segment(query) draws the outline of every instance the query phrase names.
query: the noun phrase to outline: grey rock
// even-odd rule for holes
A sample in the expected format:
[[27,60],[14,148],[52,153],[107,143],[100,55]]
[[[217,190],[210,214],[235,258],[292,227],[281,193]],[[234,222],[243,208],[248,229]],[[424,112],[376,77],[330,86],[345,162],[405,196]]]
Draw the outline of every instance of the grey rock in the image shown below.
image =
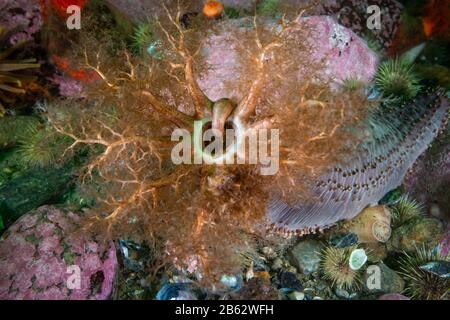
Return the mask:
[[336,296],[340,298],[349,300],[358,298],[358,294],[355,292],[351,293],[346,290],[338,288],[336,288],[335,291]]
[[[365,273],[363,281],[364,285],[364,290],[370,293],[401,293],[403,290],[405,285],[404,281],[401,276],[382,263],[377,263],[379,264],[373,266],[369,266]],[[379,282],[377,278],[379,274]]]
[[388,249],[392,249],[398,251],[406,251],[411,252],[415,250],[415,248],[424,245],[427,247],[433,247],[437,245],[444,235],[445,230],[443,224],[439,220],[432,218],[424,218],[421,217],[409,220],[399,227],[394,230],[388,244]]
[[324,282],[320,282],[316,285],[316,289],[320,291],[325,290],[327,288],[327,284]]
[[302,292],[296,291],[292,291],[294,292],[291,292],[288,296],[290,300],[304,300],[305,298],[305,294]]
[[433,261],[419,267],[421,268],[421,269],[429,272],[433,274],[437,275],[442,278],[449,278],[450,276],[450,262],[448,261]]
[[300,281],[297,277],[296,274],[289,272],[285,271],[281,271],[279,274],[279,282],[281,287],[285,288],[289,288],[298,291],[302,291],[303,287]]
[[300,242],[291,250],[290,255],[291,261],[294,266],[301,272],[305,274],[310,274],[317,271],[320,265],[320,253],[322,249],[322,245],[321,242],[314,240],[306,240]]
[[350,299],[350,295],[349,292],[343,289],[336,288],[335,293],[339,298]]

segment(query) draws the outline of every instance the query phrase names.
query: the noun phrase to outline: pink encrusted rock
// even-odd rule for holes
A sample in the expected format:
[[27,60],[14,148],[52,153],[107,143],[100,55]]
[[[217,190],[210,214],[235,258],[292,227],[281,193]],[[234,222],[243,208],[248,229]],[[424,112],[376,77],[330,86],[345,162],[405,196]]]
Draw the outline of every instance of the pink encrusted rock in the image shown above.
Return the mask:
[[[60,300],[65,299],[76,300],[95,299],[102,300],[107,299],[111,296],[118,265],[114,243],[103,244],[95,241],[87,236],[83,236],[73,232],[77,226],[78,216],[74,213],[61,210],[51,206],[44,206],[25,215],[7,230],[0,240],[0,299]],[[68,267],[79,266],[80,274],[80,289],[67,285],[74,272]]]
[[447,142],[450,141],[450,130],[444,130],[444,132],[435,139],[433,143],[415,163],[413,167],[408,172],[403,182],[406,192],[412,197],[424,205],[425,210],[431,215],[438,219],[450,222],[450,190],[448,187],[450,184],[450,144]]
[[450,256],[450,227],[448,227],[446,231],[445,235],[441,241],[438,246],[438,251],[440,254],[441,255],[445,257],[446,256]]
[[48,78],[48,80],[59,86],[59,92],[61,96],[66,97],[73,97],[82,95],[83,88],[79,81],[76,80],[68,77],[56,74],[55,73],[52,77]]
[[[391,45],[395,33],[400,23],[403,6],[399,1],[393,0],[325,0],[320,2],[319,12],[335,17],[339,23],[351,29],[360,35],[368,36],[376,41],[385,49]],[[367,26],[367,20],[369,16],[368,11],[369,6],[376,5],[380,10],[380,14],[382,26],[381,29],[369,29]],[[295,1],[303,1],[301,0],[292,0]]]
[[330,78],[330,80],[341,82],[346,79],[352,77],[356,77],[363,81],[370,81],[376,72],[378,64],[378,58],[366,44],[362,39],[349,29],[337,23],[333,18],[326,16],[314,16],[303,18],[314,28],[313,35],[309,41],[314,46],[314,50],[312,58],[316,61],[324,60],[327,67],[325,72]]
[[9,39],[12,45],[22,41],[32,41],[34,37],[41,29],[43,22],[41,15],[40,5],[39,0],[0,0],[0,7],[1,12],[0,19],[0,25],[14,32]]
[[[293,28],[295,32],[306,26],[312,27],[311,36],[307,40],[311,47],[311,63],[324,63],[325,67],[321,75],[323,81],[331,82],[332,86],[342,82],[349,78],[357,78],[362,81],[367,82],[371,80],[376,72],[379,61],[378,57],[366,44],[362,39],[351,30],[340,25],[333,18],[326,16],[311,16],[302,18],[292,23],[297,23],[298,27]],[[225,21],[219,26],[220,30],[208,38],[205,46],[202,50],[206,65],[205,70],[199,77],[198,81],[201,88],[212,101],[225,97],[239,101],[245,96],[244,87],[238,88],[232,86],[242,75],[243,70],[247,70],[240,63],[238,48],[246,45],[238,34],[246,32],[253,27],[248,18]],[[274,22],[267,20],[266,24],[269,28]],[[306,75],[298,74],[299,80]],[[291,57],[294,62],[295,57]]]
[[409,300],[411,299],[403,295],[396,293],[388,293],[390,294],[385,294],[379,297],[378,300]]

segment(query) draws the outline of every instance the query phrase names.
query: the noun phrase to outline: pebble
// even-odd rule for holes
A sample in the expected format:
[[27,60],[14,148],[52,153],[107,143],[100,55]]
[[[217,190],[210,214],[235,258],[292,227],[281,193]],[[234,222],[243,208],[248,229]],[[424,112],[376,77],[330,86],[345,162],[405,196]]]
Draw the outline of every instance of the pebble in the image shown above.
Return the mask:
[[287,296],[292,300],[304,300],[305,298],[305,294],[302,292],[296,291],[294,291]]
[[266,246],[267,247],[263,247],[262,251],[265,256],[270,260],[277,258],[277,255],[274,249]]
[[327,284],[323,282],[319,282],[316,286],[316,289],[320,291],[321,291],[327,288]]
[[232,275],[223,275],[221,278],[220,282],[231,289],[236,290],[241,288],[242,286],[242,279],[239,277]]
[[290,265],[285,268],[285,269],[287,272],[296,273],[297,271],[297,269],[293,266]]
[[351,294],[346,290],[337,288],[335,291],[335,294],[340,298],[347,299],[351,299]]
[[275,258],[275,259],[272,264],[271,268],[274,270],[277,270],[282,268],[283,262],[280,258]]

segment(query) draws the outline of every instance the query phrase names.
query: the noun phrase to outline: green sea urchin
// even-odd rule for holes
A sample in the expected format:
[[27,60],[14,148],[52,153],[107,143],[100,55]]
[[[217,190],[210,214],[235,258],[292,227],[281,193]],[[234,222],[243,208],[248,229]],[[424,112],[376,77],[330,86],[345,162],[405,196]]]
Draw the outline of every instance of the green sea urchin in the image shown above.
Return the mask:
[[340,289],[357,289],[360,287],[362,279],[360,270],[352,270],[349,261],[351,254],[356,248],[356,246],[340,248],[330,246],[323,249],[322,255],[321,268],[325,279],[332,281],[333,286],[335,286]]
[[133,49],[137,52],[143,52],[150,44],[154,39],[154,35],[152,31],[152,29],[149,23],[141,23],[134,29],[134,33],[132,37],[132,41],[133,41],[132,45]]
[[19,142],[19,150],[23,164],[30,167],[44,167],[57,161],[59,156],[61,156],[67,146],[66,142],[68,138],[58,134],[48,126],[43,127],[41,126],[34,126],[23,135]]
[[394,228],[399,226],[405,222],[411,219],[422,215],[423,206],[414,199],[410,197],[410,196],[406,194],[401,196],[397,201],[391,210],[392,224]]
[[28,116],[8,116],[4,117],[0,120],[0,149],[4,148],[8,148],[16,145],[22,136],[27,134],[40,123],[38,117]]
[[364,85],[365,85],[363,81],[356,77],[349,77],[344,80],[342,84],[344,89],[350,91],[355,91],[360,89],[364,87]]
[[424,247],[416,248],[416,252],[412,254],[405,253],[404,251],[403,256],[400,260],[400,273],[406,281],[406,285],[405,294],[414,299],[422,299],[430,300],[447,299],[450,288],[450,279],[447,277],[442,277],[429,271],[421,269],[423,266],[431,262],[442,261],[449,261],[449,256],[443,256]]
[[377,87],[383,94],[386,97],[392,96],[407,99],[411,99],[415,97],[420,90],[419,79],[413,71],[412,68],[412,64],[408,63],[406,60],[397,58],[397,59],[388,60],[380,65],[375,78],[375,83]]

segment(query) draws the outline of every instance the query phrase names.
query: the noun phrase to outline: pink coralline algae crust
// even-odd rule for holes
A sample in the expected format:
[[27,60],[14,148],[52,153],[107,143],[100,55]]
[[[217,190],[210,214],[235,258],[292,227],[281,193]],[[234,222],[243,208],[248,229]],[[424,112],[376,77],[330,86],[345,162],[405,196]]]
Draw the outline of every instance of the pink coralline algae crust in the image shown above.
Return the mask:
[[1,13],[0,20],[0,25],[8,30],[14,30],[15,32],[10,38],[10,42],[13,44],[23,41],[31,41],[36,33],[40,31],[43,22],[41,17],[39,0],[2,0],[0,3],[0,9]]
[[391,293],[389,294],[385,294],[381,296],[380,296],[378,300],[410,300],[409,298],[403,295],[396,293]]
[[[78,300],[94,299],[101,300],[107,299],[111,296],[118,265],[115,248],[112,242],[106,245],[100,244],[89,238],[73,232],[76,228],[79,217],[74,213],[65,211],[49,206],[44,206],[25,215],[7,230],[0,240],[0,299],[53,300],[61,300],[65,299]],[[67,285],[69,277],[73,277],[74,271],[67,267],[76,265],[80,268],[80,288],[77,289]]]
[[447,127],[443,129],[443,133],[437,137],[431,146],[415,163],[404,179],[404,186],[407,193],[419,202],[423,204],[427,212],[439,219],[446,221],[450,221],[450,192],[448,187],[450,183],[450,128],[447,124]]
[[76,80],[68,77],[56,74],[49,78],[47,79],[57,85],[58,85],[60,95],[64,97],[72,97],[79,96],[82,92],[83,88],[79,81]]
[[317,61],[325,60],[327,68],[325,72],[332,80],[340,82],[349,78],[355,77],[362,81],[370,81],[376,72],[378,64],[378,58],[368,47],[364,41],[351,30],[337,23],[333,18],[325,16],[313,16],[304,18],[314,28],[313,37],[309,40],[314,47],[313,58]]
[[[378,40],[384,49],[389,48],[395,33],[399,25],[401,14],[403,7],[400,2],[393,0],[327,0],[321,2],[321,13],[335,17],[339,23],[351,29],[359,35],[368,35],[372,38]],[[381,23],[382,25],[380,29],[374,28],[370,29],[366,26],[368,17],[374,15],[375,11],[368,12],[368,8],[374,5],[380,10]]]
[[[325,16],[312,16],[310,17],[300,18],[313,28],[311,39],[308,39],[313,51],[311,57],[313,62],[325,62],[325,70],[321,76],[324,81],[330,81],[335,85],[349,78],[356,78],[362,81],[367,82],[371,80],[376,72],[379,61],[378,57],[366,44],[362,39],[351,30],[340,25],[332,18]],[[223,32],[211,36],[207,39],[206,44],[202,51],[205,57],[207,68],[199,77],[199,85],[209,98],[214,101],[224,97],[240,101],[245,95],[244,88],[235,88],[226,84],[234,83],[236,78],[240,78],[240,74],[244,69],[240,64],[238,49],[241,44],[239,36],[239,32],[245,32],[245,26],[252,25],[243,19],[236,19],[222,23]],[[300,73],[299,78],[303,77]]]
[[450,227],[448,227],[445,234],[444,238],[441,241],[438,246],[438,250],[440,254],[441,255],[445,257],[450,255]]

